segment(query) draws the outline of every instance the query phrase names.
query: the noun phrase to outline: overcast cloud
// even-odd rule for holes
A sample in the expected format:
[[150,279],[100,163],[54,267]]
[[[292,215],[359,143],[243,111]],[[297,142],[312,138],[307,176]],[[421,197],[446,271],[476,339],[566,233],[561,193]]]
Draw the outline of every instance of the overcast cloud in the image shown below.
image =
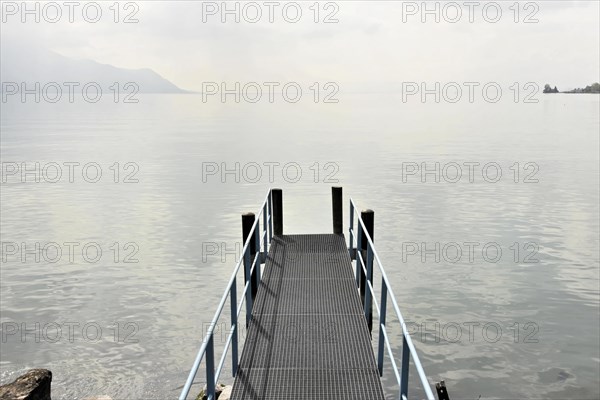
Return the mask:
[[[409,2],[394,1],[376,2],[359,1],[337,2],[336,23],[314,23],[314,11],[309,9],[313,2],[302,2],[302,19],[297,23],[288,23],[282,16],[282,4],[274,10],[275,23],[269,23],[265,3],[257,2],[264,14],[258,23],[249,23],[242,17],[240,23],[235,23],[230,15],[226,23],[220,22],[220,14],[208,17],[203,23],[203,2],[179,1],[137,1],[136,23],[114,23],[111,2],[100,2],[104,14],[98,23],[87,23],[76,9],[73,24],[68,21],[65,6],[59,23],[49,23],[42,18],[37,24],[30,15],[24,24],[21,20],[21,9],[14,16],[9,2],[3,2],[2,47],[46,48],[68,57],[88,59],[125,68],[150,68],[182,88],[199,91],[205,81],[254,81],[339,82],[341,90],[392,90],[402,81],[431,81],[451,82],[478,81],[550,83],[564,89],[583,86],[599,80],[600,60],[600,10],[598,1],[548,1],[520,3],[519,23],[514,22],[514,10],[509,9],[513,2],[500,2],[503,13],[498,23],[487,22],[482,14],[483,1],[473,12],[474,22],[469,22],[468,9],[463,5],[461,20],[455,23],[448,22],[442,13],[439,24],[429,15],[426,23],[422,23],[420,10],[414,15],[407,15]],[[335,8],[321,3],[320,20]],[[120,19],[134,10],[121,3]],[[529,13],[538,23],[526,23],[522,21]],[[454,18],[455,9],[447,8],[449,18]],[[493,8],[487,17],[494,18]],[[411,4],[421,7],[421,1]],[[433,9],[435,2],[428,2]]]

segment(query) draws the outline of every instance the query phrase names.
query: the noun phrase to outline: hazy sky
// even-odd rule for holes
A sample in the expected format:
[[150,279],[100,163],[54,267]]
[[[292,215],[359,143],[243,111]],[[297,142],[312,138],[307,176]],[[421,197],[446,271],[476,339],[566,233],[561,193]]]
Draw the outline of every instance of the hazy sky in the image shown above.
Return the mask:
[[[98,2],[102,12],[99,22],[89,23],[83,17],[83,3],[73,11],[74,22],[69,22],[68,8],[59,0],[62,15],[58,23],[50,23],[57,11],[40,3],[40,23],[34,22],[35,15],[25,15],[27,21],[23,24],[21,2],[2,2],[2,46],[44,47],[73,58],[86,58],[124,68],[151,68],[180,87],[199,91],[205,81],[254,81],[339,82],[341,89],[354,87],[378,90],[406,81],[450,82],[478,81],[550,83],[564,89],[582,86],[600,80],[600,9],[598,0],[588,1],[550,1],[522,2],[516,8],[513,1],[500,1],[483,8],[488,2],[482,1],[470,8],[462,2],[427,2],[430,8],[440,7],[440,23],[435,23],[435,14],[423,15],[422,2],[382,1],[342,1],[319,4],[319,22],[315,24],[313,2],[300,2],[303,16],[295,23],[285,21],[295,19],[295,4],[289,5],[285,15],[282,7],[290,2],[281,2],[273,8],[274,23],[269,22],[269,6],[263,1],[244,8],[245,3],[239,3],[240,23],[235,23],[233,15],[228,15],[226,23],[221,23],[221,9],[214,15],[209,15],[215,6],[221,8],[221,2],[179,1],[139,1],[127,6],[121,2],[118,24],[114,22],[115,12],[109,8],[114,2]],[[323,19],[333,11],[338,23],[323,23]],[[123,18],[133,12],[137,23],[123,23]],[[502,13],[497,23],[488,22],[496,18],[496,5],[500,5]],[[456,24],[450,21],[458,17],[456,4],[462,5],[462,15]],[[89,20],[95,19],[95,5],[87,8]],[[255,17],[257,8],[263,13],[257,23],[248,22]],[[524,23],[526,17],[539,22]],[[234,8],[236,2],[228,2],[230,9]],[[519,8],[518,22],[513,21]],[[475,21],[469,22],[470,13]]]

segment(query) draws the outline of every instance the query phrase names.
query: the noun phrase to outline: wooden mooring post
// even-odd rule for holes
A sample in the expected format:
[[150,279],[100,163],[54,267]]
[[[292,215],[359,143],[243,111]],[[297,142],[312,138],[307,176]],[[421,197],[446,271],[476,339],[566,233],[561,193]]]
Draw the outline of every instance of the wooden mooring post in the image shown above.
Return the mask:
[[272,189],[272,194],[273,216],[272,214],[273,221],[273,225],[274,235],[283,235],[283,208],[282,193],[282,189]]
[[[245,282],[250,278],[251,284],[251,294],[253,301],[256,296],[259,284],[257,269],[261,267],[259,262],[249,278],[247,273],[251,270],[252,261],[257,253],[256,242],[255,240],[251,240],[249,244],[250,257],[249,259],[250,265],[246,265],[248,261],[246,257],[244,257],[244,270]],[[246,213],[242,215],[242,247],[249,236],[253,225],[255,221],[255,213]],[[258,226],[256,228],[258,231]]]
[[437,394],[439,400],[450,400],[448,392],[444,380],[441,381],[435,385]]
[[333,233],[339,235],[343,234],[343,192],[342,187],[332,187],[332,203],[333,225]]
[[[366,269],[370,276],[366,276],[364,271],[361,269],[360,290],[362,303],[364,306],[367,287],[366,283],[367,279],[373,284],[373,270],[372,266],[373,260],[368,258],[368,240],[363,238],[361,247],[362,253],[362,257],[365,262]],[[361,212],[361,218],[372,241],[374,242],[374,210],[368,209]],[[372,332],[372,301],[371,304],[365,315],[370,332]]]

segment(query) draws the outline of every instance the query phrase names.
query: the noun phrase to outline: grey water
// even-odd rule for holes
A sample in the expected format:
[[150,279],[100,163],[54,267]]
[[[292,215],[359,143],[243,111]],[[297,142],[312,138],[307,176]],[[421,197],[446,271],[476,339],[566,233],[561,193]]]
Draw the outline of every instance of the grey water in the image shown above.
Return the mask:
[[[2,103],[1,152],[2,161],[1,220],[2,262],[0,288],[2,334],[0,365],[0,384],[8,383],[28,368],[41,367],[53,371],[53,399],[69,399],[104,394],[115,398],[176,399],[235,264],[241,234],[240,213],[257,210],[270,186],[284,188],[284,228],[287,233],[331,232],[330,186],[343,185],[346,205],[350,195],[361,208],[375,209],[375,242],[430,382],[445,379],[452,398],[598,398],[600,361],[599,346],[599,161],[600,97],[575,95],[540,96],[539,103],[404,103],[398,94],[340,94],[338,104],[239,103],[202,102],[200,95],[141,95],[138,104],[96,103]],[[383,381],[390,399],[395,397],[395,380],[387,362]],[[392,329],[392,343],[397,356],[402,348],[398,325]],[[200,373],[192,392],[200,391],[204,378]],[[220,380],[231,383],[230,368],[226,368]],[[413,368],[410,384],[418,382]]]

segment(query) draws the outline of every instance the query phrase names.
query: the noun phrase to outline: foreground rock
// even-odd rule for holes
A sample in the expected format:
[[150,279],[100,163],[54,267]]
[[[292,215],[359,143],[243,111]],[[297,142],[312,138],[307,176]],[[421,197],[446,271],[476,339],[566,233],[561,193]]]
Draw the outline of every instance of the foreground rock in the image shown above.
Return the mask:
[[25,374],[19,377],[13,382],[6,385],[0,386],[0,400],[51,400],[51,387],[52,375],[51,371],[44,369],[32,369]]
[[219,397],[219,400],[230,400],[232,396],[232,389],[233,387],[229,385],[230,386],[225,386],[225,387],[222,391]]
[[[218,384],[215,388],[215,394],[216,399],[221,400],[230,400],[231,396],[232,388],[232,386],[230,386],[222,384]],[[205,386],[198,396],[196,400],[207,400],[206,389],[206,384]]]

